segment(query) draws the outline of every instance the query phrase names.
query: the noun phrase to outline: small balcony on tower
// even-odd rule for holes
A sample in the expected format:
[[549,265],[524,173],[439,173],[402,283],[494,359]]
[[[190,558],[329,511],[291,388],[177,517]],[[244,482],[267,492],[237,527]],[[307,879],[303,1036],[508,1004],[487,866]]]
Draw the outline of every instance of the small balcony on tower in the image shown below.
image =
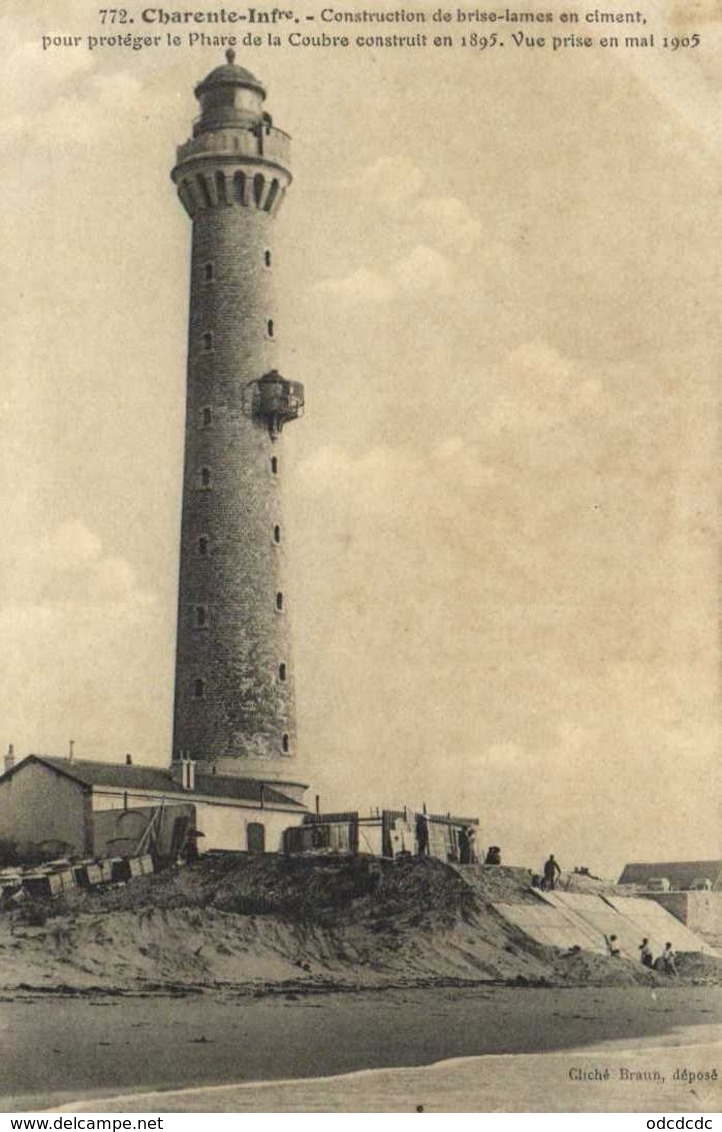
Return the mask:
[[276,370],[272,370],[256,381],[250,382],[246,389],[244,400],[244,407],[247,413],[260,423],[265,424],[268,428],[271,438],[275,440],[286,423],[302,416],[304,408],[304,387],[302,383],[286,380]]

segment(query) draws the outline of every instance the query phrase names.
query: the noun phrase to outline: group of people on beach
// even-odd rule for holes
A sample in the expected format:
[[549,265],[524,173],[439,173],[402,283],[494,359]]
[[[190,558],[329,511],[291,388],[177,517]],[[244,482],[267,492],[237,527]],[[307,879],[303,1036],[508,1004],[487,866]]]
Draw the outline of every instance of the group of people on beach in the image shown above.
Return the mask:
[[[644,937],[639,945],[641,963],[645,966],[667,975],[674,976],[678,974],[675,954],[671,942],[667,942],[661,955],[654,960],[648,937]],[[608,954],[612,957],[621,957],[621,951],[616,934],[612,934],[605,937]]]
[[[678,974],[676,958],[671,942],[666,942],[662,954],[654,959],[648,937],[644,937],[639,946],[640,960],[644,966],[670,976],[674,976]],[[545,862],[539,887],[546,890],[554,890],[557,879],[561,874],[561,868],[552,853]],[[604,936],[608,954],[612,957],[621,957],[621,950],[616,934]],[[589,875],[589,871],[578,869],[577,872]]]
[[652,968],[660,972],[674,977],[678,974],[676,962],[676,957],[671,942],[666,942],[662,954],[655,959],[653,957],[648,938],[645,936],[639,946],[641,963],[647,967]]

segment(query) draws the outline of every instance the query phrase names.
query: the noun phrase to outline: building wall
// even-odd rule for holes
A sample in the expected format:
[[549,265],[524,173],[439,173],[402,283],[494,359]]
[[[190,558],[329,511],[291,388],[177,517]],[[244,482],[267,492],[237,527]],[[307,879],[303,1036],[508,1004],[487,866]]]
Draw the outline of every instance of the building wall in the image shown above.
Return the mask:
[[687,894],[688,899],[687,914],[687,926],[693,931],[702,936],[713,946],[717,948],[722,948],[722,892],[716,891],[695,891]]
[[687,926],[692,931],[703,937],[712,946],[722,949],[722,892],[714,891],[695,891],[691,892],[678,892],[656,893],[647,897],[654,900]]
[[198,803],[196,807],[198,828],[205,836],[199,839],[199,849],[201,853],[213,848],[245,851],[249,849],[248,834],[248,827],[251,823],[264,825],[265,852],[277,852],[282,850],[282,836],[284,829],[292,825],[300,824],[297,815],[266,809],[243,809],[239,807],[221,806]]
[[25,761],[14,773],[0,781],[0,837],[7,838],[22,847],[37,847],[44,843],[61,842],[67,847],[66,851],[80,856],[92,853],[92,830],[90,794],[78,783],[38,762]]
[[[155,806],[146,806],[137,808],[110,808],[96,809],[93,814],[93,853],[94,857],[131,856],[136,854],[139,842],[155,811]],[[169,856],[174,840],[174,833],[177,821],[183,823],[183,830],[196,825],[195,807],[191,804],[169,804],[164,807],[162,820],[155,833],[155,845],[161,857]]]
[[[197,827],[204,835],[199,841],[198,846],[201,853],[214,849],[244,851],[248,850],[248,824],[260,823],[264,826],[266,851],[272,852],[281,851],[283,829],[301,823],[302,815],[298,813],[225,802],[202,802],[193,797],[192,801],[196,814]],[[128,808],[134,810],[160,803],[161,797],[107,790],[101,793],[97,788],[93,794],[93,808],[95,812]],[[183,802],[179,798],[165,800],[168,807]]]

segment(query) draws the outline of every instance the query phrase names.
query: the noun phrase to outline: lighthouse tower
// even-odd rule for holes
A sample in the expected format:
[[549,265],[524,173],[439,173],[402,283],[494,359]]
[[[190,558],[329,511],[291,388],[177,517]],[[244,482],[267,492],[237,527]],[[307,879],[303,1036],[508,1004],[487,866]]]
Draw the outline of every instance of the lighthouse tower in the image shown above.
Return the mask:
[[227,51],[227,64],[216,68],[194,89],[201,108],[189,141],[179,147],[172,177],[192,224],[192,240],[185,446],[175,691],[173,760],[194,759],[200,773],[259,779],[284,785],[285,792],[301,797],[296,768],[296,730],[288,597],[284,583],[287,549],[282,510],[283,428],[303,413],[303,386],[280,375],[277,354],[280,328],[274,305],[274,220],[289,185],[289,136],[275,128],[264,106],[265,88],[249,71],[235,64],[234,51]]

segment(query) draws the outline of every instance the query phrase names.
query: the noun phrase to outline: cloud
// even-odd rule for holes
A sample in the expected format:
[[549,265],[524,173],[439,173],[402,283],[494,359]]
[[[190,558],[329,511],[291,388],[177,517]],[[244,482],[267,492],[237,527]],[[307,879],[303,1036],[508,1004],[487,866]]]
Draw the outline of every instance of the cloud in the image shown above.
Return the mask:
[[456,197],[425,197],[414,203],[409,215],[410,220],[418,230],[424,230],[428,238],[433,239],[462,251],[468,251],[481,235],[481,223],[473,217],[465,203]]
[[571,359],[563,356],[550,344],[541,339],[521,344],[506,357],[499,376],[502,389],[492,406],[488,422],[493,431],[523,430],[527,431],[547,429],[583,412],[602,413],[606,411],[606,403],[602,384],[599,379],[585,376]]
[[443,247],[452,246],[459,250],[465,250],[478,239],[481,233],[481,224],[470,212],[467,205],[457,197],[422,192],[427,176],[407,157],[399,155],[380,159],[360,173],[354,184],[361,189],[367,205],[372,202],[391,214],[411,238]]
[[321,293],[325,293],[335,296],[348,303],[381,303],[389,301],[394,297],[396,290],[393,282],[380,273],[365,267],[361,267],[345,278],[325,280],[319,285],[318,289]]
[[405,207],[409,201],[419,194],[425,179],[423,172],[407,157],[400,155],[381,158],[361,171],[353,183],[354,187],[361,188],[364,193],[392,208]]
[[155,596],[139,587],[133,567],[126,559],[106,552],[100,537],[78,518],[58,524],[48,535],[26,543],[21,552],[17,552],[3,562],[3,601],[0,606],[3,611],[15,610],[17,618],[56,616],[68,608],[75,615],[83,608],[90,614],[94,608],[102,606],[105,614],[111,606],[117,614],[131,613],[155,602]]
[[404,297],[426,294],[448,295],[456,282],[457,271],[454,261],[471,250],[480,236],[482,224],[472,216],[464,202],[455,197],[422,193],[426,175],[408,158],[400,155],[381,158],[365,169],[353,181],[354,188],[360,190],[366,231],[384,233],[384,244],[379,246],[379,261],[383,259],[389,246],[400,249],[395,258],[383,268],[366,264],[356,268],[347,276],[322,282],[318,288],[322,293],[333,294],[348,303],[385,303]]
[[424,245],[416,245],[408,255],[393,266],[391,273],[398,291],[404,294],[413,294],[428,293],[445,294],[451,291],[455,274],[453,265],[444,255],[435,249]]
[[0,79],[0,93],[3,99],[4,113],[0,126],[0,144],[16,143],[24,138],[33,143],[40,133],[52,136],[57,147],[86,144],[107,133],[109,117],[114,119],[136,106],[141,83],[128,72],[100,73],[93,55],[83,47],[42,50],[41,36],[33,31],[32,38],[25,38],[11,20],[0,20],[0,35],[5,48],[3,73]]
[[23,121],[23,130],[50,130],[62,143],[84,145],[107,133],[109,115],[115,119],[137,105],[137,98],[140,87],[138,80],[127,74],[118,73],[113,75],[94,74],[75,86],[70,92],[57,97],[46,107],[40,107]]
[[102,551],[102,543],[99,537],[79,520],[74,520],[58,526],[47,539],[47,550],[56,569],[60,572],[75,571],[86,567],[100,558]]
[[320,292],[333,295],[350,304],[363,303],[387,303],[399,298],[428,294],[445,295],[452,291],[455,278],[455,269],[450,260],[434,248],[419,244],[414,247],[403,257],[389,267],[385,274],[363,266],[344,278],[324,281],[319,287]]
[[43,581],[40,590],[40,602],[88,605],[107,604],[130,606],[148,604],[153,600],[152,596],[138,588],[134,570],[125,559],[104,553],[101,539],[80,520],[76,519],[59,525],[46,541],[41,557]]
[[426,179],[426,174],[405,155],[396,155],[379,159],[360,173],[353,183],[354,188],[360,188],[364,197],[377,203],[418,233],[423,233],[424,239],[467,246],[481,234],[481,224],[472,216],[464,201],[449,195],[441,196],[422,192]]

